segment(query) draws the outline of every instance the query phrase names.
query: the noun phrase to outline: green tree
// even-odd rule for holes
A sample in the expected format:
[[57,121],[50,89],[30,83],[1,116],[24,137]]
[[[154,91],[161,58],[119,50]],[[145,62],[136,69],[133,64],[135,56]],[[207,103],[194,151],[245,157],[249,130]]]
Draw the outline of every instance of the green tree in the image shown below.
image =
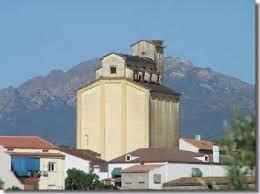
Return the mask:
[[69,169],[67,172],[67,177],[65,180],[65,189],[68,190],[95,190],[112,189],[112,187],[104,184],[100,181],[98,176],[95,174],[90,173],[88,174],[81,170],[80,170],[73,168],[74,169]]
[[0,179],[0,190],[4,188],[4,181]]
[[233,122],[229,125],[226,124],[226,128],[227,130],[225,135],[222,140],[221,138],[220,145],[228,158],[228,166],[227,168],[228,172],[228,176],[231,180],[231,184],[229,185],[229,189],[248,189],[248,187],[245,183],[245,177],[248,175],[255,175],[256,157],[256,138],[255,117],[252,115],[246,117],[237,111],[233,112]]
[[16,190],[22,190],[20,188],[16,186],[11,186],[13,187],[10,187],[6,189],[7,191]]

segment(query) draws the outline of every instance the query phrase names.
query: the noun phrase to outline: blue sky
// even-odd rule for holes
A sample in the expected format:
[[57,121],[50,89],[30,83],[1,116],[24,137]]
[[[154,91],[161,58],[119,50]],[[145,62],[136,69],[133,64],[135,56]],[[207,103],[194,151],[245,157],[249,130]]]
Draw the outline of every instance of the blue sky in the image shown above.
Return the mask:
[[38,75],[46,75],[51,69],[58,69],[67,70],[73,66],[85,60],[101,56],[112,51],[116,51],[130,53],[130,44],[140,39],[164,39],[167,47],[165,51],[165,56],[178,56],[185,57],[193,62],[195,66],[209,67],[216,71],[234,76],[250,83],[254,83],[254,59],[255,49],[254,44],[255,40],[254,35],[254,0],[248,0],[127,0],[53,0],[0,0],[0,7],[0,87],[17,86],[28,79]]

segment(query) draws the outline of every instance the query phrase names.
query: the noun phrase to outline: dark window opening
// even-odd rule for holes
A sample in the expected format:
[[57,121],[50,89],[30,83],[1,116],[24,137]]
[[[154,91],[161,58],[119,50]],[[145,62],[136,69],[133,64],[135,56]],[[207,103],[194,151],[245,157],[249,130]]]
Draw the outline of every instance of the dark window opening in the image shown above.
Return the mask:
[[112,74],[116,74],[116,67],[110,67],[110,73]]
[[51,172],[51,171],[55,171],[55,162],[49,162],[48,165],[48,171]]
[[127,155],[129,156],[126,156],[126,160],[129,161],[131,160],[131,156]]
[[161,182],[161,174],[154,174],[154,183],[156,184],[160,184]]

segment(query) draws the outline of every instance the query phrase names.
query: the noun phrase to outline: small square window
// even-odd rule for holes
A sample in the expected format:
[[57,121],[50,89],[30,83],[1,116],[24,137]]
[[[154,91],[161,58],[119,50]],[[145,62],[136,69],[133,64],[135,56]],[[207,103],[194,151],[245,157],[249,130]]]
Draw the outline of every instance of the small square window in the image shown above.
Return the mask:
[[154,174],[154,183],[156,184],[160,184],[161,182],[161,174]]
[[110,68],[110,73],[112,74],[116,74],[116,67],[112,66]]
[[55,170],[56,166],[56,163],[54,162],[49,162],[48,165],[48,170],[49,172],[56,171],[56,168]]

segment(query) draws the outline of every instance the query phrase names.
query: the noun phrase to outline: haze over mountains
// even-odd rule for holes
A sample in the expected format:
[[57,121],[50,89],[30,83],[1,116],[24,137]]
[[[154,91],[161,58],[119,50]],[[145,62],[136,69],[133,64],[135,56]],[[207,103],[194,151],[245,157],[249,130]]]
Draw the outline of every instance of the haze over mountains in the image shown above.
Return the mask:
[[[70,145],[75,145],[76,123],[75,89],[83,86],[95,79],[95,70],[101,65],[99,59],[93,59],[81,63],[73,67],[66,72],[59,70],[53,70],[46,76],[39,76],[29,80],[16,88],[11,87],[0,90],[0,135],[37,135],[42,137],[59,145],[63,144]],[[223,135],[223,120],[230,121],[232,108],[235,106],[239,106],[242,112],[246,114],[253,112],[255,108],[254,95],[254,86],[244,82],[234,77],[215,72],[208,68],[200,68],[195,66],[188,60],[178,57],[167,57],[165,60],[165,85],[173,89],[183,93],[180,106],[181,114],[180,121],[181,136],[186,137],[194,137],[195,134],[200,134],[203,139],[217,139]]]

